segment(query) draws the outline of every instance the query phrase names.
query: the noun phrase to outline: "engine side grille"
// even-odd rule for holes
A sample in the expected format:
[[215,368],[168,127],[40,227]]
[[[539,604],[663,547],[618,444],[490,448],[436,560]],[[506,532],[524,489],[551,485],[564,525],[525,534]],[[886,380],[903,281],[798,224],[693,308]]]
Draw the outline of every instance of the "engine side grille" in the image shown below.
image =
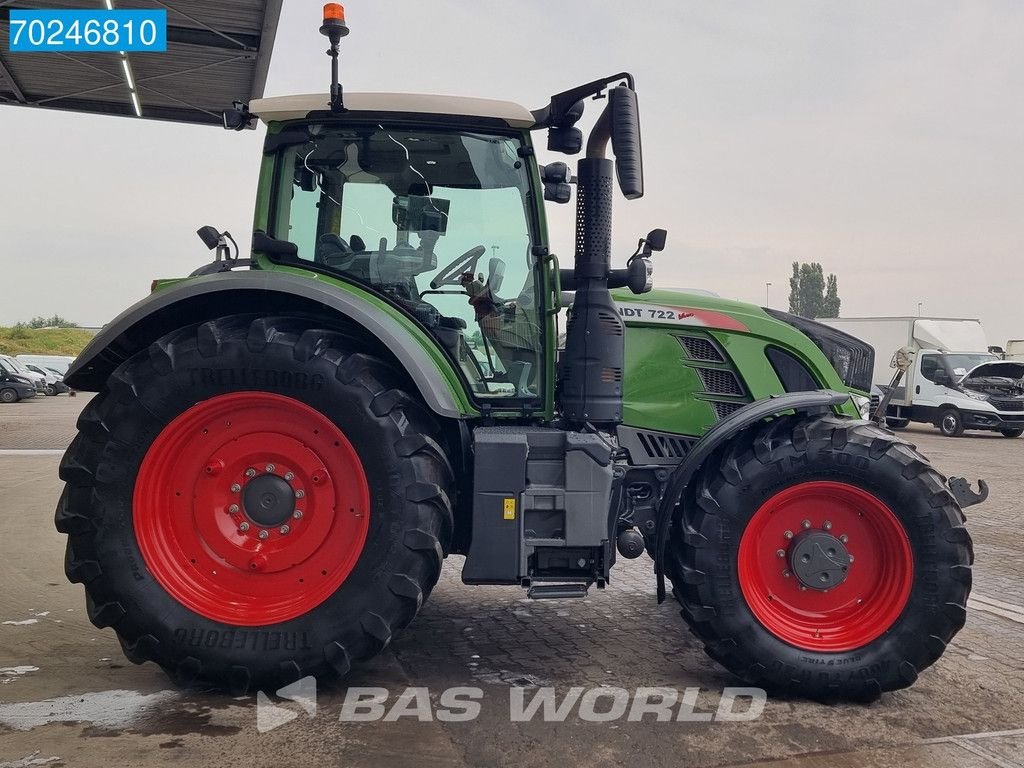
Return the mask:
[[713,362],[720,363],[725,362],[725,358],[714,343],[708,339],[699,337],[685,336],[678,336],[677,339],[685,351],[686,355],[692,360],[706,362]]
[[746,405],[746,403],[738,402],[712,402],[711,404],[715,411],[717,417],[720,421]]
[[671,433],[620,426],[616,432],[620,445],[629,451],[631,462],[635,464],[653,464],[674,465],[684,458],[695,441],[693,438]]
[[695,368],[700,377],[705,391],[712,394],[733,395],[743,395],[744,391],[735,374],[731,371],[722,369],[704,368]]

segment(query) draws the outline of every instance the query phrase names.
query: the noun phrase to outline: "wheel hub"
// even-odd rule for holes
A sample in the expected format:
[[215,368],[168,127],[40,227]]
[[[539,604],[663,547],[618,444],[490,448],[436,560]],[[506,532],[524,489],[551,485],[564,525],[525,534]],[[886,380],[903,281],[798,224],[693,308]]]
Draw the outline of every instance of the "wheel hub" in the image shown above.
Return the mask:
[[274,474],[265,474],[252,479],[245,487],[242,496],[242,508],[246,516],[257,525],[268,527],[278,526],[291,519],[295,509],[295,498],[293,488],[281,477]]
[[798,534],[792,541],[789,554],[790,569],[801,584],[809,589],[826,591],[843,583],[847,578],[851,561],[849,553],[845,545],[839,538],[821,530],[805,530]]

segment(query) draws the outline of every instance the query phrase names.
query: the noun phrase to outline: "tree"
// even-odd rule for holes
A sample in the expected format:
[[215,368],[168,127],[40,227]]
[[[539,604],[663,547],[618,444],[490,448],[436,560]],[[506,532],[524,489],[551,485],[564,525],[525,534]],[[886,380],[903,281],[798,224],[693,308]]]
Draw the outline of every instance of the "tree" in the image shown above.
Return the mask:
[[841,301],[838,294],[837,279],[835,274],[829,274],[827,281],[827,287],[819,317],[831,318],[835,318],[839,317]]
[[794,262],[790,286],[789,307],[791,313],[813,319],[819,317],[838,317],[840,302],[838,294],[837,277],[833,274],[829,274],[827,281],[828,288],[826,293],[826,280],[821,263],[804,263]]

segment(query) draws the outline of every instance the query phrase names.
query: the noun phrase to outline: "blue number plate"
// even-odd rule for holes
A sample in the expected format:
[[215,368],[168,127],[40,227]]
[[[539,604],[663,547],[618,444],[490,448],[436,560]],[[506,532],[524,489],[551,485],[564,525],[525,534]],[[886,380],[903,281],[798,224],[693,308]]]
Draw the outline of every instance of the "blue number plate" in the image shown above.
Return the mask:
[[9,48],[12,52],[113,52],[121,51],[164,52],[167,47],[167,10],[21,10],[11,9],[10,13]]

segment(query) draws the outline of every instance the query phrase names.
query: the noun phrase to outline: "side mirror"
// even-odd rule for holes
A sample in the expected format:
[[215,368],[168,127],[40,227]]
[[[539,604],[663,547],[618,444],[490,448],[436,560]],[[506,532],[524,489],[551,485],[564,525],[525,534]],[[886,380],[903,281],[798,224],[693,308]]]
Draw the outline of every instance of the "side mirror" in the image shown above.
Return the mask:
[[645,253],[649,254],[652,252],[660,252],[664,250],[666,244],[667,234],[667,230],[658,228],[650,231],[645,238]]
[[615,157],[616,173],[620,189],[626,198],[632,200],[643,196],[644,190],[641,141],[638,102],[635,91],[623,84],[609,90],[612,147]]
[[246,129],[255,129],[257,121],[255,116],[250,113],[246,104],[237,101],[233,103],[232,108],[224,110],[222,114],[224,129],[229,130],[240,131]]
[[215,227],[207,225],[197,230],[197,235],[210,250],[214,250],[220,243],[221,233]]

